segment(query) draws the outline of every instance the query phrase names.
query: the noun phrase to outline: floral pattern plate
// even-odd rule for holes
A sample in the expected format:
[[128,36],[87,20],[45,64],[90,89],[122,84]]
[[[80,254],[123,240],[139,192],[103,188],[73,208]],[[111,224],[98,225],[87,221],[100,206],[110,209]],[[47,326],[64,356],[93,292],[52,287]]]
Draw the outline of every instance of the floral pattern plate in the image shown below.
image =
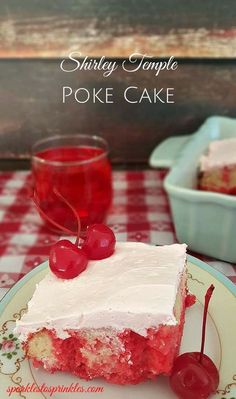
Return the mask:
[[[105,383],[101,380],[87,382],[65,373],[56,373],[51,375],[40,369],[34,369],[29,361],[25,358],[18,338],[14,333],[15,321],[21,317],[35,289],[35,285],[40,281],[47,272],[48,266],[46,261],[29,273],[21,280],[5,295],[0,304],[0,398],[5,399],[9,397],[28,399],[70,399],[78,397],[85,398],[93,398],[97,396],[103,399],[129,399],[133,398],[140,399],[146,398],[174,399],[175,397],[169,387],[167,378],[163,377],[158,378],[156,382],[149,382],[133,386],[118,386]],[[218,391],[212,398],[217,399],[236,399],[236,324],[235,320],[236,310],[236,288],[233,283],[221,274],[196,258],[188,256],[188,283],[190,290],[197,296],[197,304],[191,308],[187,309],[185,328],[180,352],[199,350],[200,343],[202,314],[205,291],[212,282],[215,286],[215,291],[209,309],[206,343],[206,353],[213,359],[220,371],[220,383]]]

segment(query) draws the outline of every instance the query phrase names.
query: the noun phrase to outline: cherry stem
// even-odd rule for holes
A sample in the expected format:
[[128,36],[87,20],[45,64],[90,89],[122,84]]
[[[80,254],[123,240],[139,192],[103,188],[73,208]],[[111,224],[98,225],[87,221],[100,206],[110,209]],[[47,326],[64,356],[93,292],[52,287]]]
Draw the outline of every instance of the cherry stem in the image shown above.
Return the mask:
[[206,325],[208,308],[210,300],[212,296],[213,292],[215,288],[213,284],[211,284],[211,285],[208,289],[205,295],[204,312],[203,316],[202,331],[201,347],[200,356],[199,362],[202,363],[203,356],[204,352],[205,341],[206,333]]
[[70,208],[75,216],[77,221],[77,237],[75,243],[76,247],[77,245],[78,247],[80,238],[81,226],[80,219],[78,214],[74,207],[70,204],[64,196],[55,188],[53,190],[54,194]]
[[52,219],[41,209],[39,205],[39,201],[35,191],[33,193],[32,200],[33,200],[38,211],[40,213],[43,218],[47,220],[58,229],[63,231],[68,234],[73,235],[75,235],[76,234],[72,231],[63,226],[56,222]]

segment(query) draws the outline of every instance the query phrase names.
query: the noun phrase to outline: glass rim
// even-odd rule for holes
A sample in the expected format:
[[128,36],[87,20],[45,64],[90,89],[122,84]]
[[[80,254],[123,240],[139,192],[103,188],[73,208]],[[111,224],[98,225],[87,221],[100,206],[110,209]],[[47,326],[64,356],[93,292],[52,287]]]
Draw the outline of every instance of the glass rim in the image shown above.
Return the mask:
[[[38,162],[42,164],[49,164],[55,166],[76,166],[88,164],[104,158],[108,155],[109,151],[109,147],[107,141],[103,138],[99,136],[95,135],[77,134],[72,135],[56,135],[36,141],[31,148],[31,160]],[[75,139],[77,138],[88,139],[95,142],[99,142],[104,145],[104,150],[100,155],[96,155],[89,159],[80,161],[54,161],[45,159],[38,156],[34,153],[36,147],[42,145],[40,144],[49,143],[54,140],[69,139]],[[53,147],[47,147],[49,148],[55,148]]]

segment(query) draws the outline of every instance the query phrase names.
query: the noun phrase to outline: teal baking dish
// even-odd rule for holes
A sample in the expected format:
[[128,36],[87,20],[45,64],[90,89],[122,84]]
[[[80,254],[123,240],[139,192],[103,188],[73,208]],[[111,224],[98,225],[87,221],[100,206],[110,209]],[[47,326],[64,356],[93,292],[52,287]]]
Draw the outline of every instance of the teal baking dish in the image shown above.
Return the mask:
[[[181,136],[178,141],[177,137],[167,140],[154,150],[150,158],[150,165],[153,167],[165,167],[169,165],[171,169],[164,182],[164,187],[168,194],[177,237],[179,241],[187,243],[190,249],[228,262],[236,262],[236,197],[234,196],[217,193],[200,191],[196,189],[197,183],[198,164],[201,156],[207,149],[210,141],[236,137],[236,120],[231,118],[214,116],[207,119],[205,123],[192,136]],[[168,160],[168,146],[170,149],[170,157]]]

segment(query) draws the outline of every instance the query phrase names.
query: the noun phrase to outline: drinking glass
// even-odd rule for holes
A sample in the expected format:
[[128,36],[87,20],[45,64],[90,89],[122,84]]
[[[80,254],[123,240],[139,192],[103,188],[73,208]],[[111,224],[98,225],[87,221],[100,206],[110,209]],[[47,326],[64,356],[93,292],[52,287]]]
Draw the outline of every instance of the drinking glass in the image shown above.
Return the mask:
[[75,233],[77,230],[77,220],[70,207],[59,198],[55,191],[62,195],[73,207],[79,216],[82,230],[85,230],[88,225],[95,223],[101,223],[104,219],[111,203],[112,195],[111,166],[108,157],[108,143],[102,138],[97,136],[79,135],[71,136],[55,136],[39,141],[33,146],[32,153],[32,170],[34,189],[38,204],[42,211],[41,215],[49,228],[60,233],[64,232],[63,229],[56,228],[43,214],[44,213],[61,226]]

